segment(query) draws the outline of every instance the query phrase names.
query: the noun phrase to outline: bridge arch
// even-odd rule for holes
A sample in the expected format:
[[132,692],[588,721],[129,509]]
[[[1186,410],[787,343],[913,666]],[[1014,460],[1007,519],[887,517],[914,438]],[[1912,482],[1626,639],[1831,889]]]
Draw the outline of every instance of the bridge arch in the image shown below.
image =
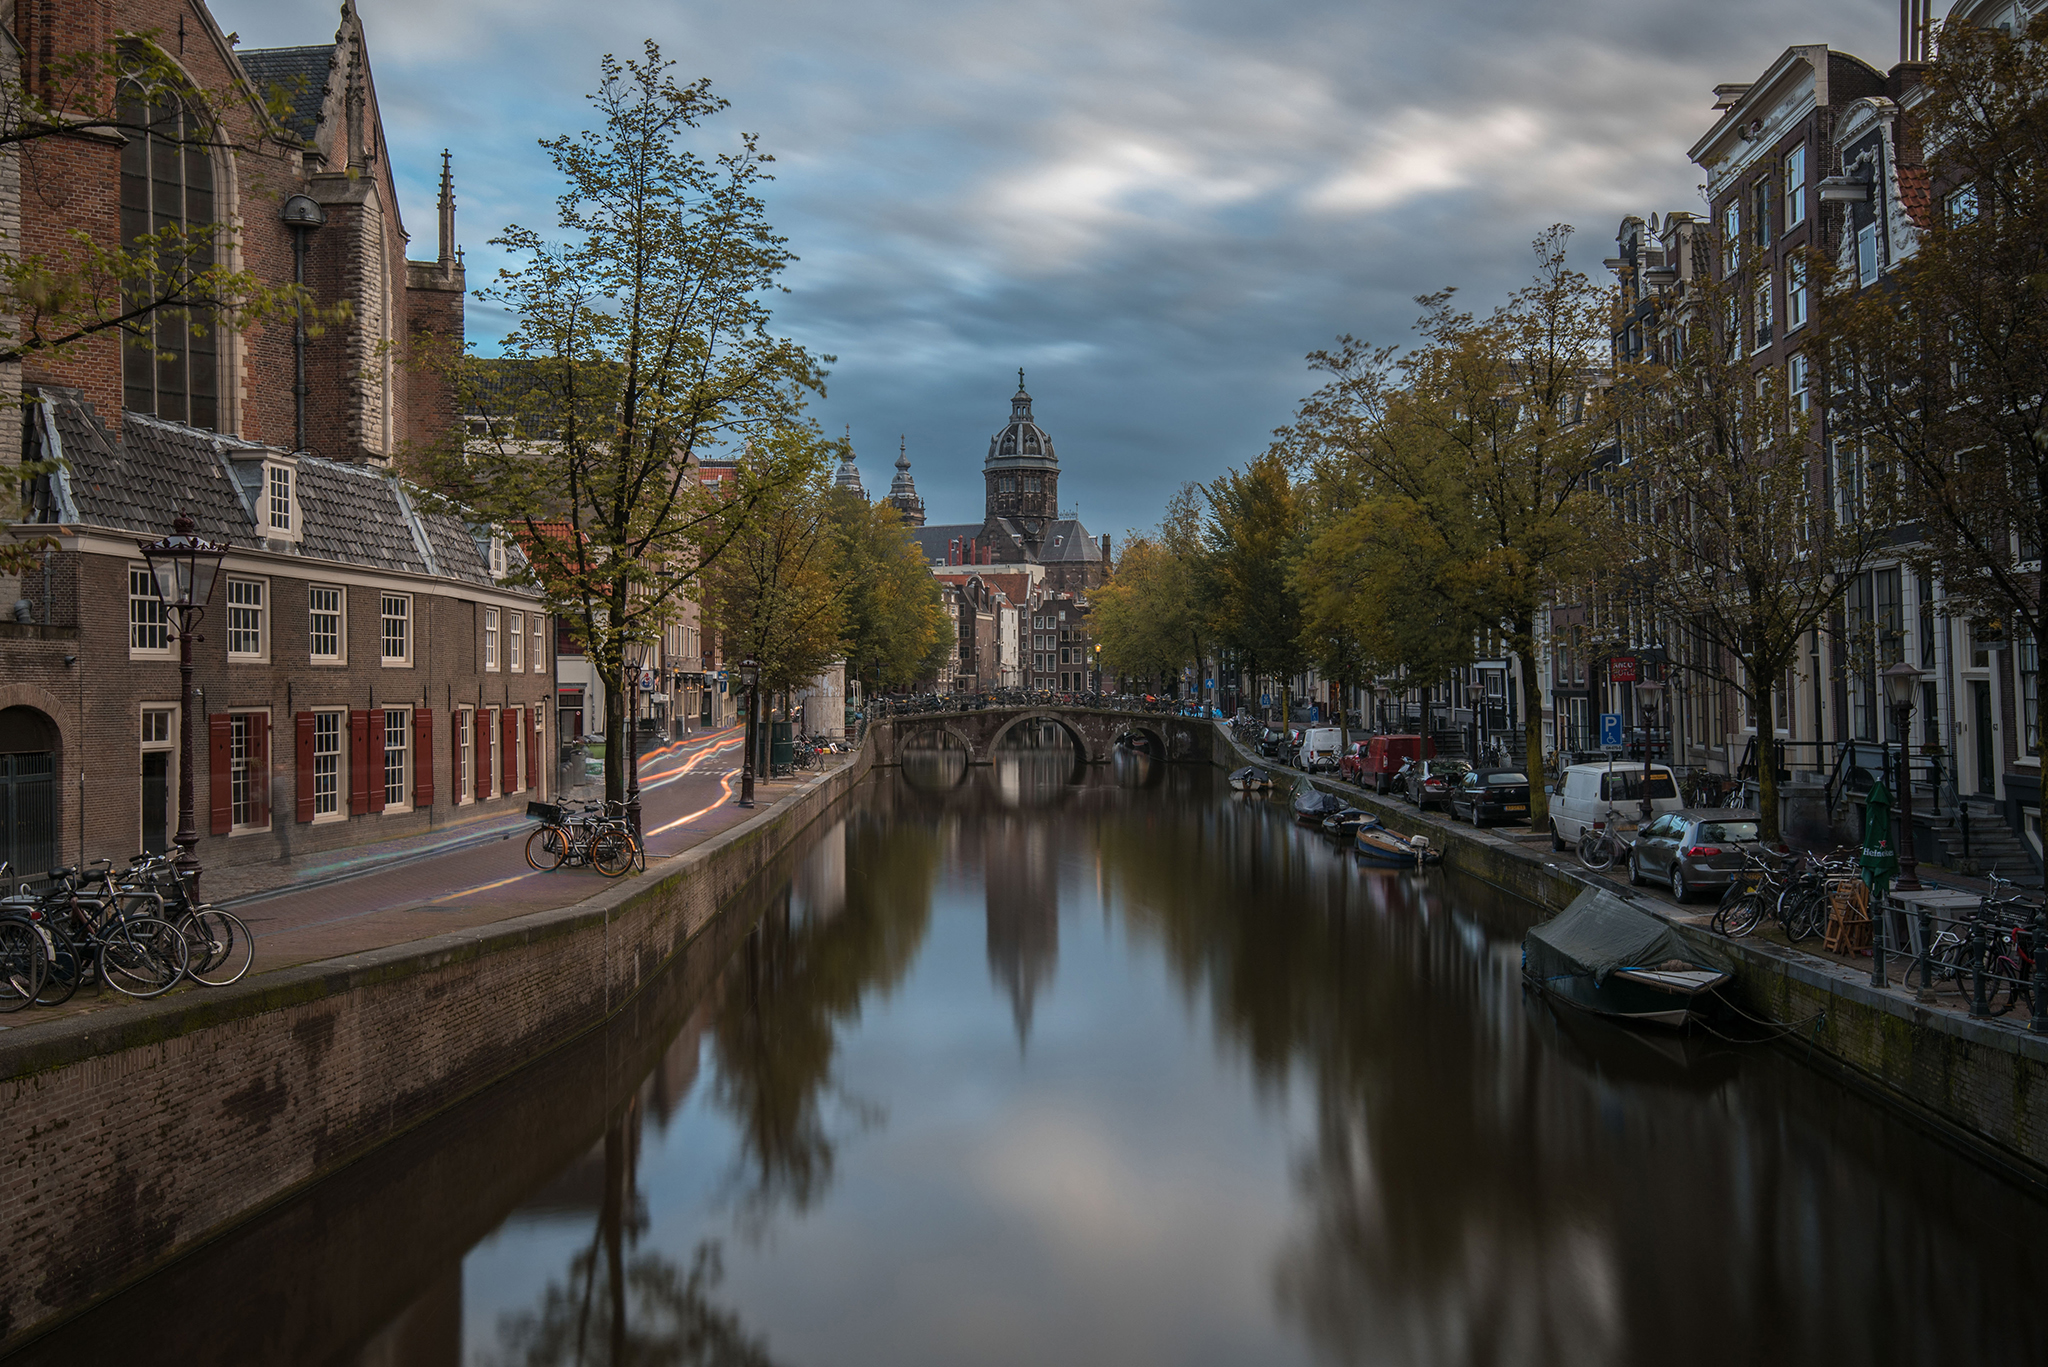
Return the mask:
[[990,737],[980,760],[989,762],[1008,734],[1019,725],[1032,722],[1050,721],[1066,732],[1082,762],[1094,763],[1103,757],[1096,752],[1100,747],[1091,743],[1089,737],[1071,719],[1056,710],[1037,709],[1017,713],[999,727]]
[[951,721],[942,716],[899,718],[895,724],[898,728],[898,750],[906,749],[928,738],[943,735],[967,753],[970,763],[980,762],[983,758],[975,741]]

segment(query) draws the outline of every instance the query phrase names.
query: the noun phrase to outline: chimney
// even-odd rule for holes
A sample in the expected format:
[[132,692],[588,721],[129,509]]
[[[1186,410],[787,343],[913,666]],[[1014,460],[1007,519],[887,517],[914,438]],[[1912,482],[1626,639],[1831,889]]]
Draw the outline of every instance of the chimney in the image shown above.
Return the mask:
[[1928,61],[1929,34],[1931,23],[1931,0],[1900,0],[1900,62],[1905,63],[1918,63]]

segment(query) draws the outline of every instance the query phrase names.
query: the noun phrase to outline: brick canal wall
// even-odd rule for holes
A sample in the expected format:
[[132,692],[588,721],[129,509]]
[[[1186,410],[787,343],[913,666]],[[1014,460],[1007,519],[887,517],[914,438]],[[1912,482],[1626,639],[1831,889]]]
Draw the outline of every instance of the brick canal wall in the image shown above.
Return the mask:
[[9,1030],[0,1036],[0,1112],[9,1120],[0,1151],[0,1223],[14,1252],[0,1269],[0,1352],[58,1318],[80,1310],[612,1019],[870,768],[867,749],[755,818],[575,906],[266,975],[244,984]]
[[[1696,925],[1669,922],[1708,959],[1734,974],[1733,1000],[1745,1011],[1789,1029],[1784,1046],[1841,1082],[1896,1108],[1909,1120],[1967,1151],[2011,1179],[2048,1194],[2048,1039],[2009,1024],[1978,1021],[1954,1012],[1927,1010],[1897,991],[1877,991],[1832,963],[1761,942],[1725,938]],[[1591,882],[1568,856],[1526,847],[1503,837],[1426,816],[1404,803],[1374,796],[1347,784],[1317,779],[1316,785],[1380,816],[1387,826],[1405,835],[1425,834],[1445,853],[1445,864],[1551,912],[1562,910]],[[1213,762],[1228,769],[1258,762],[1284,787],[1300,775],[1249,756],[1221,725],[1214,727]],[[1661,903],[1604,883],[1598,884],[1670,922]]]

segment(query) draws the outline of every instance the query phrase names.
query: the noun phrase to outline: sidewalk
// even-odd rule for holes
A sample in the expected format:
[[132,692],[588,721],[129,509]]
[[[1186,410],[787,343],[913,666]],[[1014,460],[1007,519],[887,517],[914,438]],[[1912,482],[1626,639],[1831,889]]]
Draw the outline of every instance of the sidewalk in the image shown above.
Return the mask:
[[[525,863],[523,842],[534,823],[523,816],[500,816],[457,835],[436,831],[434,838],[393,841],[318,862],[266,868],[276,876],[269,885],[244,893],[232,906],[257,935],[257,959],[248,983],[276,971],[482,926],[539,911],[570,907],[641,875],[612,880],[587,867],[538,872]],[[732,728],[643,756],[641,779],[645,840],[651,867],[769,810],[823,769],[773,781],[756,776],[754,809],[736,807],[741,733]],[[58,1008],[37,1007],[0,1019],[0,1030],[101,1013],[135,1004],[131,999],[92,984]],[[164,1000],[207,989],[186,983]],[[852,757],[828,756],[826,769]]]

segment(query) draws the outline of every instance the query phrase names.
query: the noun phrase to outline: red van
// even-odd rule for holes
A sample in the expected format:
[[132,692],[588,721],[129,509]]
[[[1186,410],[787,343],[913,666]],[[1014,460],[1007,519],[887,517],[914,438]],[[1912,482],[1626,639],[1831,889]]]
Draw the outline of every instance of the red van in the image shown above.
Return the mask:
[[1394,777],[1406,762],[1435,758],[1436,753],[1433,740],[1414,734],[1373,736],[1356,748],[1360,753],[1345,756],[1346,776],[1356,783],[1384,795],[1390,791]]

